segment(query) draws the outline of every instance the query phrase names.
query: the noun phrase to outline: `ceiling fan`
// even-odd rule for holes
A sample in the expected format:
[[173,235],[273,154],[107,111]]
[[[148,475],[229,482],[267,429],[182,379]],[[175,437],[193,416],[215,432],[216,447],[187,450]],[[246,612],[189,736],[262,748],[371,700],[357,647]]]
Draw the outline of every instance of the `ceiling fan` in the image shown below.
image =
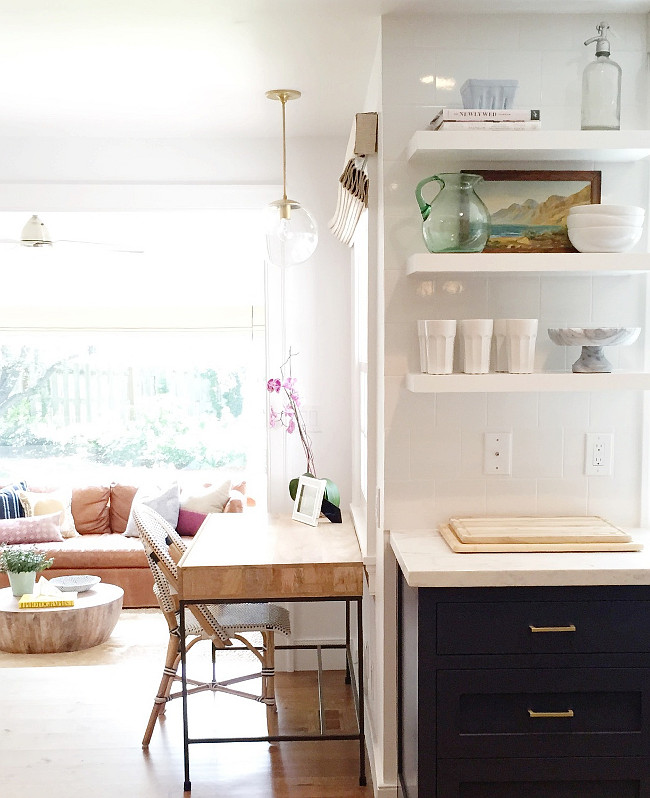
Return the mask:
[[38,215],[33,214],[21,231],[20,239],[0,239],[0,244],[17,244],[26,247],[51,247],[58,243],[75,244],[103,247],[118,252],[126,252],[138,254],[142,254],[143,250],[137,250],[118,247],[100,242],[65,240],[67,239],[53,240],[44,222],[40,219]]

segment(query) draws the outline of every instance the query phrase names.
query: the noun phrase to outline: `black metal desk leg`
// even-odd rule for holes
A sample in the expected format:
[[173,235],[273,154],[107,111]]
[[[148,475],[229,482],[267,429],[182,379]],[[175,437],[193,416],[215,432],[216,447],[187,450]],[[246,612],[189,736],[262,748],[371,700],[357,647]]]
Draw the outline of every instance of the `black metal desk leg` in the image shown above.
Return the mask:
[[183,601],[180,601],[179,626],[181,639],[180,641],[181,663],[182,696],[183,734],[184,756],[184,791],[191,791],[191,785],[189,771],[189,737],[188,722],[187,693],[186,658],[185,606]]
[[350,601],[346,599],[345,605],[346,638],[345,636],[346,644],[345,671],[345,684],[351,684],[351,679],[349,658],[350,652]]
[[358,695],[359,713],[358,717],[359,733],[360,761],[359,782],[360,786],[366,786],[365,757],[365,737],[364,733],[365,727],[364,718],[365,714],[364,701],[364,664],[363,623],[362,598],[357,598],[357,634],[358,656]]

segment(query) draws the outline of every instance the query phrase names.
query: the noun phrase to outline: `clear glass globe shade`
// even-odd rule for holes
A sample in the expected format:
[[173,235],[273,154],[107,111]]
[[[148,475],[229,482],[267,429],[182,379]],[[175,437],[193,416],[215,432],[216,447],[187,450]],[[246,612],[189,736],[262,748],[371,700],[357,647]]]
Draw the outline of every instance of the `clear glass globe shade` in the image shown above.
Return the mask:
[[312,255],[316,248],[318,240],[317,225],[310,213],[295,200],[280,201],[269,204],[264,211],[264,221],[268,256],[271,263],[282,267],[303,263]]

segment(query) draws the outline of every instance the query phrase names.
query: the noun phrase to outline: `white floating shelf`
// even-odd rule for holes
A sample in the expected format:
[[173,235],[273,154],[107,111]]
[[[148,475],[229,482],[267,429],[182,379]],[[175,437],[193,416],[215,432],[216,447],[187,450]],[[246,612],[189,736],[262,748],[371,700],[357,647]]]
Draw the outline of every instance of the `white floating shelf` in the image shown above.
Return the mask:
[[435,375],[416,373],[409,373],[406,377],[406,388],[415,393],[541,392],[568,392],[585,391],[592,392],[619,390],[650,390],[650,373],[640,372],[617,372],[598,374],[550,373],[516,374],[492,373],[479,375],[468,374]]
[[407,150],[409,160],[423,158],[431,161],[431,155],[439,154],[447,158],[454,156],[479,160],[514,161],[573,161],[634,162],[650,156],[650,131],[638,130],[601,131],[561,130],[507,131],[461,130],[416,131],[410,141]]
[[606,272],[619,274],[650,271],[650,253],[645,252],[635,253],[513,253],[417,253],[409,256],[406,266],[406,274],[428,274],[442,272],[457,272],[462,273],[485,272],[554,272],[575,273]]

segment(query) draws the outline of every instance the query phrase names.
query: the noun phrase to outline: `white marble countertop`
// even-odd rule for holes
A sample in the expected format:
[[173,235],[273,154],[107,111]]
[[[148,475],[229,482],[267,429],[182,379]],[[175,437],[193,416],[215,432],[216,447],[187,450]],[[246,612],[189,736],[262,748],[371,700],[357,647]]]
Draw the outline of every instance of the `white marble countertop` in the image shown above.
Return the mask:
[[491,587],[536,586],[613,585],[650,585],[650,529],[630,529],[633,540],[644,544],[642,551],[607,552],[453,553],[436,530],[391,530],[390,543],[408,584],[413,587]]

